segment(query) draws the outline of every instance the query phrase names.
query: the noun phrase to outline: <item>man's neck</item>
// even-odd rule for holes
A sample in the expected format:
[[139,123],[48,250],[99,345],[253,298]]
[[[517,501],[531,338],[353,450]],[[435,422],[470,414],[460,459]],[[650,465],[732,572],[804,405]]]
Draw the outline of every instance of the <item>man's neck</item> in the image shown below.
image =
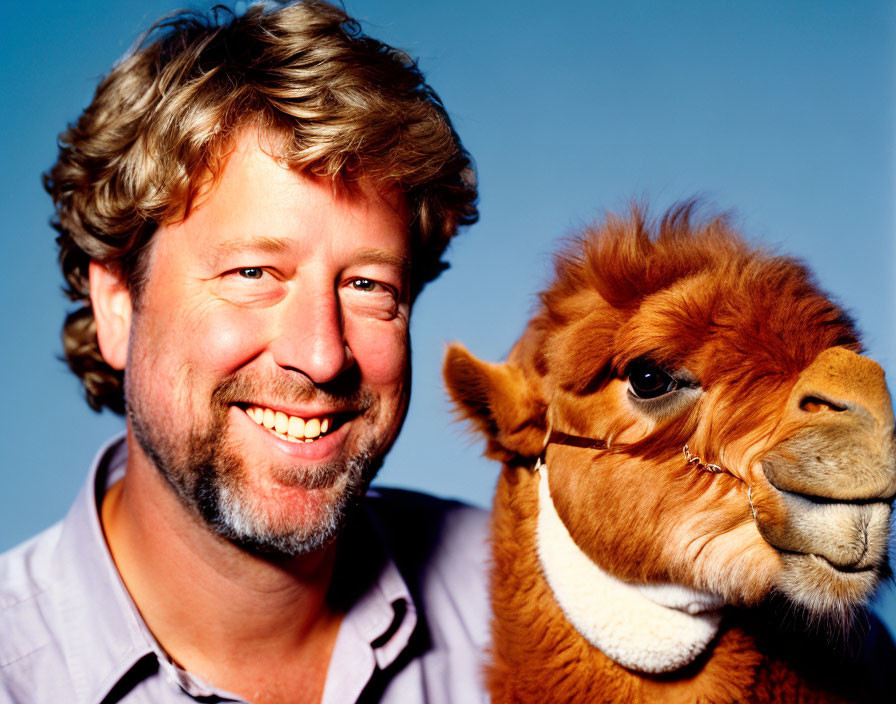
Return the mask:
[[[324,550],[280,563],[248,553],[215,535],[187,509],[156,470],[131,454],[125,478],[110,488],[102,503],[101,518],[109,548],[123,581],[151,632],[170,657],[181,667],[213,685],[258,702],[281,700],[271,686],[289,686],[285,679],[297,678],[310,702],[319,700],[342,615],[330,609],[326,599],[333,568],[335,544]],[[295,690],[282,700],[297,701]]]

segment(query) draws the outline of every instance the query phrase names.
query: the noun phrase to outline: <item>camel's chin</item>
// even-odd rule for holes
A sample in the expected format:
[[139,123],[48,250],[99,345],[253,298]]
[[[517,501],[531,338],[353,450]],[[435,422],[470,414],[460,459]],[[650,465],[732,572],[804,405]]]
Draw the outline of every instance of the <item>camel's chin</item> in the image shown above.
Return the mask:
[[781,558],[783,568],[777,580],[777,590],[794,603],[816,617],[823,618],[848,616],[851,611],[867,603],[881,579],[881,570],[875,567],[853,570],[840,569],[823,557],[814,554],[782,553]]

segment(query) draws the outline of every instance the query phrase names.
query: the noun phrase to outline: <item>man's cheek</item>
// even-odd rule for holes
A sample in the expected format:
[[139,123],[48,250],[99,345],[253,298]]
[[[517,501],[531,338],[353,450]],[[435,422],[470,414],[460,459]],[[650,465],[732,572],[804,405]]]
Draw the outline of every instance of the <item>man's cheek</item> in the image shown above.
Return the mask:
[[404,386],[409,366],[409,348],[407,344],[407,336],[396,330],[374,331],[354,335],[348,342],[364,378],[367,383],[385,386],[393,385]]
[[228,373],[254,359],[264,351],[266,325],[259,317],[245,314],[206,316],[192,327],[193,333],[186,333],[195,339],[193,353],[204,369],[222,373]]

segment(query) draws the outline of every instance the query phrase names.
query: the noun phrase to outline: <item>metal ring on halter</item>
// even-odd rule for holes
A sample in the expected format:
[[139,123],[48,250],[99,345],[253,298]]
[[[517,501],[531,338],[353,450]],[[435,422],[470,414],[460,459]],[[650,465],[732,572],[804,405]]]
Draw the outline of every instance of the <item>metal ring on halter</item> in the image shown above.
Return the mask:
[[698,457],[692,455],[687,444],[685,444],[683,448],[683,454],[687,464],[695,464],[698,468],[711,473],[719,473],[723,471],[720,466],[713,464],[705,463]]

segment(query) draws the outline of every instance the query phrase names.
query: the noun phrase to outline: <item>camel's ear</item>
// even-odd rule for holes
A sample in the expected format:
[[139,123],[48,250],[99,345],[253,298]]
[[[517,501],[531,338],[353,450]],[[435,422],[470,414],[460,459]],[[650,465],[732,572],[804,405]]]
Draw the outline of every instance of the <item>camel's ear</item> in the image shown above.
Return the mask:
[[448,347],[443,366],[443,374],[448,390],[460,413],[474,423],[475,427],[486,435],[488,443],[485,456],[506,462],[518,456],[534,458],[541,453],[545,432],[545,406],[530,385],[520,367],[511,363],[497,364],[480,361],[473,356],[459,343]]

